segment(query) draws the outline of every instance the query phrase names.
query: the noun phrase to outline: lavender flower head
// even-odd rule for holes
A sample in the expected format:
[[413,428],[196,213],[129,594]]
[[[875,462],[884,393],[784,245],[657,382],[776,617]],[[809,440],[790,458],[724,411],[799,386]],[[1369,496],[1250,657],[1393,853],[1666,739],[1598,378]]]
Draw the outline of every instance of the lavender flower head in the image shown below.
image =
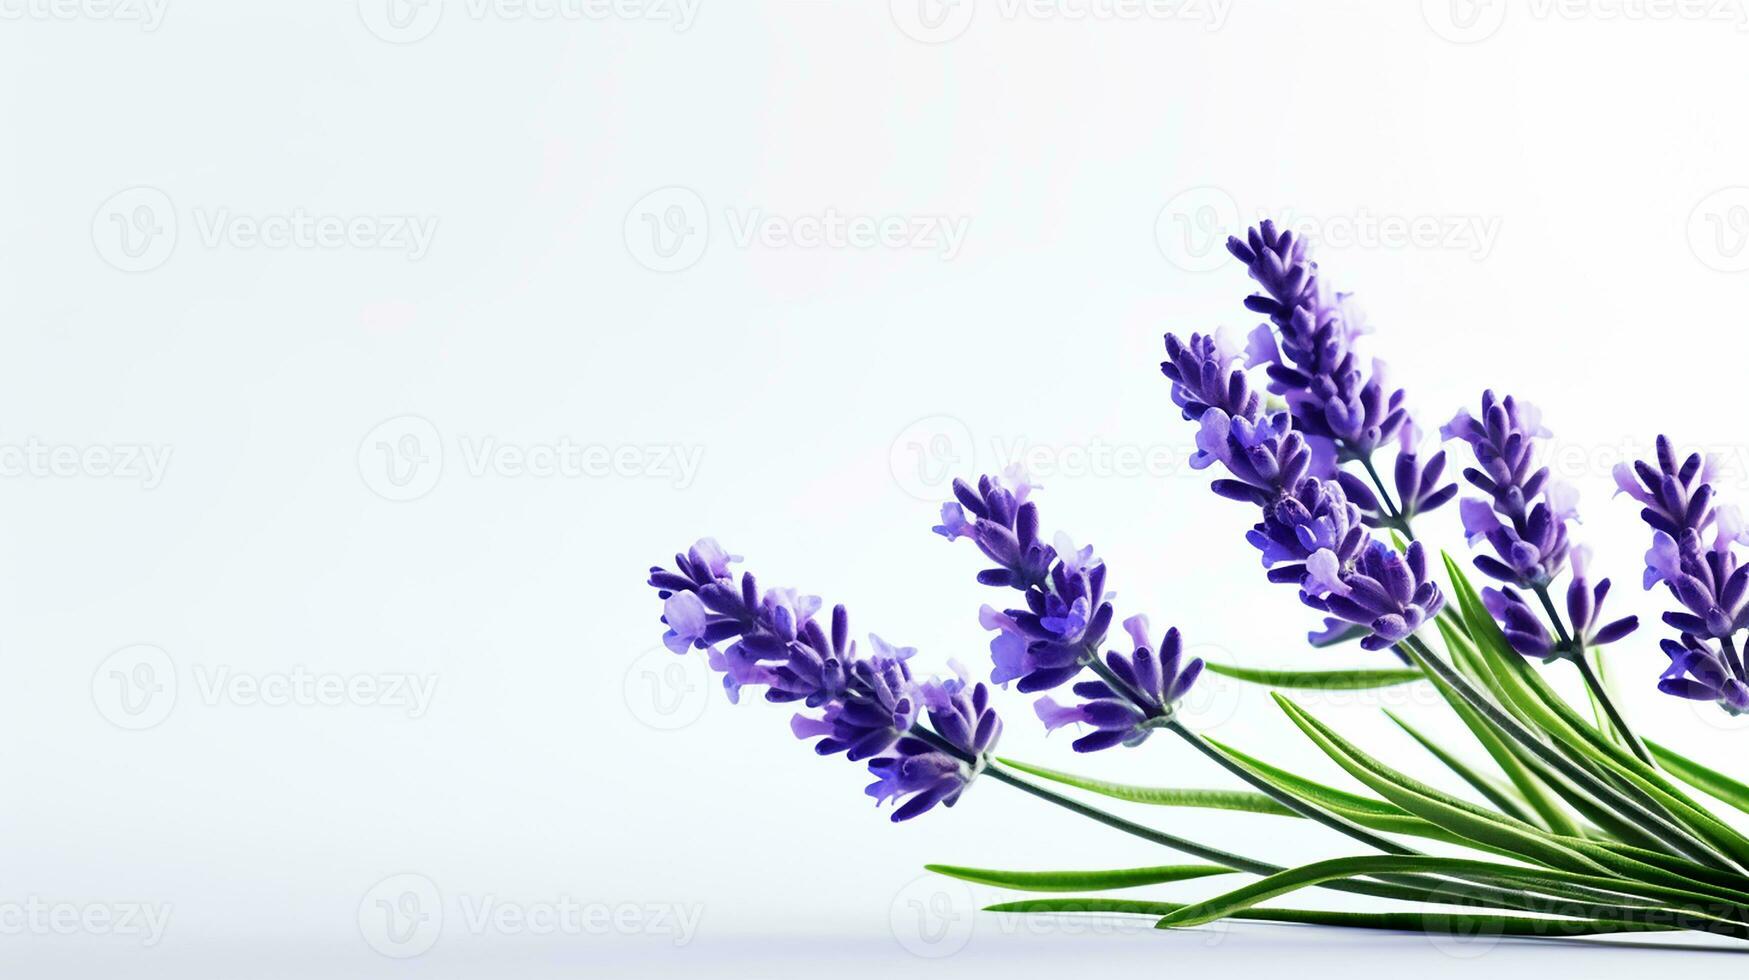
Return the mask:
[[1551,480],[1549,469],[1535,465],[1535,439],[1550,436],[1536,408],[1508,396],[1502,399],[1489,390],[1483,394],[1480,419],[1461,409],[1441,430],[1442,438],[1462,440],[1471,447],[1478,466],[1464,470],[1464,477],[1487,496],[1460,500],[1460,517],[1471,545],[1485,539],[1496,554],[1476,556],[1475,565],[1489,576],[1524,589],[1545,588],[1562,570],[1569,551],[1567,523],[1576,516],[1576,495],[1570,487]]
[[1149,637],[1147,616],[1132,616],[1123,623],[1134,644],[1134,652],[1127,656],[1114,651],[1106,654],[1106,664],[1116,684],[1104,680],[1086,681],[1075,684],[1072,691],[1084,702],[1064,707],[1048,696],[1038,700],[1034,708],[1049,732],[1070,724],[1085,724],[1095,729],[1071,743],[1076,752],[1092,752],[1118,745],[1135,746],[1172,718],[1176,704],[1188,693],[1204,668],[1200,657],[1183,664],[1180,635],[1177,629],[1169,629],[1156,650]]
[[[1188,343],[1168,334],[1162,372],[1172,383],[1172,398],[1187,419],[1198,422],[1198,453],[1191,463],[1200,468],[1220,463],[1229,475],[1210,485],[1219,495],[1259,506],[1262,518],[1246,536],[1259,553],[1271,581],[1299,585],[1304,603],[1330,613],[1335,620],[1311,638],[1316,642],[1365,632],[1368,649],[1388,649],[1438,612],[1444,601],[1439,589],[1427,577],[1424,559],[1408,560],[1371,539],[1367,516],[1349,500],[1344,482],[1316,476],[1313,450],[1288,412],[1266,413],[1262,398],[1251,389],[1242,361],[1215,339],[1193,333]],[[1418,497],[1427,498],[1420,490],[1422,469],[1411,464]],[[1409,577],[1408,589],[1396,588],[1405,572]],[[1436,483],[1440,470],[1433,466],[1430,484]]]
[[1040,541],[1037,505],[1026,499],[1034,487],[1015,469],[1003,477],[981,476],[976,489],[962,480],[954,480],[955,501],[942,505],[942,523],[933,529],[949,539],[970,538],[995,566],[978,573],[977,580],[984,585],[1016,589],[1023,594],[1025,606],[1000,610],[987,605],[980,611],[980,623],[997,634],[990,643],[994,665],[991,682],[1002,686],[1016,681],[1021,692],[1045,691],[1071,681],[1097,653],[1114,615],[1104,589],[1106,569],[1090,547],[1078,548],[1065,536],[1059,534],[1051,546]]
[[[801,702],[819,715],[796,714],[790,727],[799,739],[815,739],[819,755],[843,753],[852,761],[867,761],[877,780],[868,790],[879,802],[908,797],[895,811],[893,820],[909,819],[939,804],[951,806],[983,767],[1002,727],[981,684],[969,691],[962,680],[916,682],[908,665],[916,650],[892,645],[872,634],[867,638],[874,654],[863,658],[850,638],[848,614],[843,605],[834,608],[827,626],[814,618],[821,601],[786,588],[761,591],[751,572],[735,578],[729,566],[738,560],[707,537],[675,558],[673,571],[653,566],[648,581],[664,602],[665,644],[676,653],[705,649],[711,668],[722,672],[730,701],[737,701],[743,687],[763,686],[768,702]],[[925,713],[936,731],[921,724]]]
[[[1270,319],[1252,333],[1249,348],[1253,365],[1266,366],[1272,392],[1286,397],[1297,426],[1311,439],[1329,444],[1334,460],[1368,459],[1408,421],[1402,390],[1386,391],[1382,364],[1362,365],[1353,344],[1364,331],[1364,322],[1350,293],[1332,293],[1323,286],[1315,263],[1307,259],[1307,243],[1290,230],[1280,231],[1267,219],[1241,239],[1229,238],[1228,250],[1243,263],[1263,291],[1246,299],[1245,307]],[[1319,474],[1334,477],[1334,468]]]
[[1641,518],[1653,529],[1653,544],[1646,556],[1645,589],[1663,582],[1682,608],[1664,613],[1664,622],[1681,633],[1679,641],[1664,640],[1661,647],[1671,661],[1660,682],[1660,691],[1685,698],[1714,701],[1733,715],[1749,709],[1749,675],[1738,652],[1735,635],[1749,625],[1749,566],[1744,566],[1736,545],[1749,543],[1749,532],[1736,508],[1717,505],[1712,484],[1717,462],[1693,453],[1679,463],[1669,439],[1657,437],[1655,461],[1619,465],[1614,472],[1619,489],[1642,504]]

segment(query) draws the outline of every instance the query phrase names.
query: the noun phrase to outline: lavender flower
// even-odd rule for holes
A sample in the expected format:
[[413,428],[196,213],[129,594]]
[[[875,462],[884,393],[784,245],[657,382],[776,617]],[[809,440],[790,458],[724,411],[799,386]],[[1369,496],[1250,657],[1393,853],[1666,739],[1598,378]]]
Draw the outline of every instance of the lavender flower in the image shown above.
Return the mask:
[[1203,669],[1201,658],[1181,663],[1181,638],[1176,628],[1168,630],[1156,651],[1148,636],[1148,619],[1144,616],[1132,616],[1123,622],[1136,647],[1130,656],[1108,651],[1106,663],[1119,688],[1104,680],[1080,682],[1072,690],[1085,702],[1066,707],[1047,696],[1034,703],[1036,712],[1049,732],[1070,724],[1087,724],[1095,729],[1071,744],[1077,752],[1092,752],[1120,744],[1137,746],[1171,717],[1176,703],[1188,693]]
[[1572,635],[1563,642],[1550,637],[1542,619],[1523,594],[1509,586],[1500,589],[1486,588],[1481,592],[1484,605],[1500,624],[1506,638],[1513,649],[1525,656],[1547,659],[1581,656],[1585,649],[1612,643],[1632,633],[1638,626],[1637,616],[1628,616],[1603,624],[1601,610],[1611,582],[1606,578],[1591,586],[1585,569],[1589,559],[1588,548],[1572,549],[1570,562],[1574,575],[1567,589],[1566,604]]
[[[1744,566],[1734,546],[1749,541],[1742,519],[1734,507],[1716,507],[1710,481],[1716,465],[1693,453],[1678,467],[1670,441],[1661,435],[1656,442],[1657,469],[1645,462],[1618,465],[1614,474],[1620,490],[1643,504],[1642,517],[1654,530],[1653,548],[1646,555],[1645,588],[1663,581],[1686,611],[1665,613],[1664,622],[1683,632],[1729,641],[1735,633],[1749,626],[1749,566]],[[1710,529],[1711,542],[1702,540]]]
[[952,807],[968,784],[983,769],[1001,733],[1001,721],[989,704],[989,689],[982,683],[968,687],[963,678],[927,683],[920,688],[935,734],[934,739],[910,734],[898,740],[893,754],[871,761],[869,769],[878,779],[865,790],[880,803],[907,795],[912,797],[892,814],[894,823],[912,818],[939,804]]
[[1736,715],[1749,711],[1749,683],[1745,679],[1741,665],[1734,653],[1728,660],[1707,641],[1686,633],[1681,636],[1680,642],[1667,639],[1661,641],[1661,647],[1672,662],[1661,676],[1658,687],[1661,692],[1692,700],[1715,702],[1729,714]]
[[1361,640],[1361,647],[1370,650],[1387,649],[1409,637],[1443,607],[1443,596],[1436,583],[1428,579],[1424,548],[1419,542],[1411,543],[1406,553],[1399,553],[1381,541],[1372,538],[1352,567],[1328,569],[1319,573],[1319,585],[1329,590],[1321,595],[1310,593],[1302,595],[1307,604],[1331,614],[1336,619],[1367,628],[1370,633]]
[[[1348,498],[1345,482],[1314,476],[1313,452],[1288,413],[1265,414],[1262,399],[1251,390],[1242,363],[1215,339],[1193,334],[1188,344],[1168,334],[1162,372],[1173,383],[1172,398],[1187,418],[1199,422],[1197,467],[1221,463],[1230,475],[1211,484],[1218,495],[1259,505],[1263,516],[1246,538],[1259,551],[1270,581],[1299,585],[1304,603],[1332,613],[1336,621],[1364,628],[1368,650],[1392,647],[1443,606],[1442,593],[1426,576],[1425,560],[1407,561],[1370,537],[1365,516]],[[1442,504],[1451,494],[1435,487],[1444,460],[1422,469],[1411,460],[1403,477],[1415,483],[1414,499]],[[1314,643],[1326,643],[1351,632],[1328,621],[1326,630],[1310,635]],[[1427,492],[1422,491],[1423,474],[1431,471]],[[1406,572],[1408,589],[1396,589]]]
[[1642,504],[1641,518],[1653,528],[1653,545],[1646,555],[1645,589],[1663,582],[1682,608],[1663,614],[1664,623],[1681,632],[1680,641],[1663,640],[1662,648],[1672,661],[1660,680],[1659,690],[1684,698],[1714,701],[1732,715],[1749,709],[1749,677],[1735,644],[1735,635],[1749,624],[1749,566],[1744,566],[1735,546],[1749,541],[1749,533],[1735,508],[1716,505],[1712,483],[1716,462],[1693,453],[1679,464],[1669,439],[1657,437],[1655,466],[1645,461],[1619,465],[1614,472],[1619,489]]
[[[828,628],[813,618],[821,603],[787,588],[761,592],[752,573],[743,573],[737,583],[728,566],[737,561],[708,537],[676,557],[674,571],[653,566],[648,580],[664,601],[665,644],[677,653],[704,648],[712,668],[722,671],[731,702],[748,685],[764,686],[767,701],[799,702],[821,711],[817,717],[798,713],[792,720],[791,730],[799,739],[818,739],[814,749],[823,756],[842,752],[852,761],[866,760],[877,781],[867,791],[880,802],[909,797],[893,814],[893,820],[909,819],[939,804],[951,806],[983,767],[1002,727],[981,684],[968,692],[962,680],[915,682],[907,665],[916,650],[893,646],[871,633],[872,656],[862,659],[849,635],[848,614],[843,606],[834,607]],[[925,710],[936,732],[919,723]]]
[[1489,390],[1483,394],[1480,420],[1461,409],[1441,431],[1443,439],[1460,439],[1472,448],[1478,466],[1464,470],[1465,479],[1485,493],[1488,499],[1468,498],[1460,501],[1460,515],[1471,545],[1485,538],[1496,555],[1478,555],[1473,561],[1487,575],[1528,590],[1546,587],[1561,571],[1569,550],[1567,522],[1576,516],[1576,496],[1570,487],[1551,481],[1547,467],[1535,468],[1533,440],[1551,434],[1541,424],[1540,411],[1509,396],[1499,399]]
[[950,540],[969,538],[998,566],[978,573],[981,584],[1016,589],[1024,594],[1025,607],[1000,610],[985,605],[980,613],[980,623],[997,634],[990,643],[993,661],[992,683],[1004,685],[1017,680],[1020,692],[1045,691],[1072,680],[1096,654],[1114,616],[1104,590],[1106,568],[1089,547],[1077,549],[1066,536],[1058,535],[1053,546],[1040,543],[1037,505],[1025,499],[1033,488],[1016,470],[1002,478],[981,476],[976,490],[962,480],[954,480],[955,501],[943,505],[942,524],[933,529]]
[[[1268,316],[1270,321],[1251,334],[1251,363],[1266,366],[1272,392],[1287,397],[1297,427],[1311,439],[1328,441],[1338,461],[1368,459],[1408,421],[1401,389],[1386,393],[1382,365],[1374,363],[1369,377],[1352,347],[1365,326],[1349,293],[1330,294],[1321,283],[1315,263],[1308,260],[1306,242],[1291,231],[1279,231],[1267,220],[1247,232],[1245,241],[1229,237],[1228,248],[1264,291],[1245,300],[1246,308]],[[1333,469],[1319,474],[1334,477]]]

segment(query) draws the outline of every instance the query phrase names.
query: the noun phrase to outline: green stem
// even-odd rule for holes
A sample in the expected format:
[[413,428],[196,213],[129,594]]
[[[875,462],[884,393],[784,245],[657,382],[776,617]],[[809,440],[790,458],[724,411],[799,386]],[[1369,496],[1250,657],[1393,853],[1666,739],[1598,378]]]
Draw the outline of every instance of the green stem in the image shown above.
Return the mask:
[[1646,765],[1655,767],[1650,752],[1630,729],[1611,699],[1604,685],[1581,648],[1572,659],[1588,687],[1603,709],[1613,727],[1620,734],[1630,750]]
[[1733,872],[1744,870],[1695,838],[1681,827],[1616,790],[1554,749],[1481,694],[1460,674],[1436,655],[1415,635],[1399,644],[1446,681],[1474,708],[1492,723],[1590,796],[1650,830],[1680,849],[1685,855],[1704,864]]
[[1633,753],[1646,765],[1655,767],[1649,752],[1628,726],[1587,659],[1585,649],[1570,637],[1545,585],[1537,585],[1533,589],[1556,632],[1559,649],[1566,650],[1594,697],[1607,715],[1610,723],[1621,736]]
[[1370,456],[1360,456],[1359,460],[1375,486],[1385,509],[1391,526],[1401,531],[1411,543],[1416,540],[1409,521],[1403,514],[1387,489]]

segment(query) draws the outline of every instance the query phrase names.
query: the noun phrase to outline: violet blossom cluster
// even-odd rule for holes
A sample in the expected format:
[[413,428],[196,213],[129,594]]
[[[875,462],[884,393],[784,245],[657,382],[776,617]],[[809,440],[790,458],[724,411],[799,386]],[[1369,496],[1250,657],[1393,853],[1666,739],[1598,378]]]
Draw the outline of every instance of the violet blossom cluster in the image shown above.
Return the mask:
[[1325,630],[1312,636],[1314,643],[1327,643],[1361,628],[1363,647],[1370,650],[1388,649],[1412,634],[1443,607],[1443,595],[1428,577],[1423,546],[1413,542],[1404,554],[1373,538],[1362,513],[1349,499],[1343,483],[1314,473],[1313,450],[1288,411],[1269,412],[1249,383],[1242,356],[1220,338],[1193,334],[1187,342],[1169,334],[1165,339],[1167,358],[1161,366],[1185,419],[1198,423],[1197,448],[1190,465],[1200,469],[1220,463],[1229,476],[1213,481],[1212,488],[1221,496],[1258,505],[1262,517],[1246,537],[1259,551],[1271,581],[1298,585],[1305,604],[1331,614]]
[[[1332,292],[1323,284],[1315,262],[1309,261],[1305,239],[1266,220],[1248,230],[1245,240],[1229,237],[1228,248],[1263,290],[1245,299],[1246,308],[1269,318],[1250,333],[1246,356],[1249,366],[1264,368],[1270,392],[1285,398],[1294,423],[1312,449],[1314,476],[1340,480],[1352,503],[1362,510],[1370,525],[1408,531],[1411,518],[1445,504],[1456,492],[1455,484],[1439,484],[1445,463],[1442,450],[1424,462],[1415,450],[1420,434],[1406,408],[1404,390],[1388,388],[1383,361],[1364,362],[1356,350],[1356,340],[1367,332],[1361,312],[1351,293]],[[1392,502],[1355,475],[1340,470],[1340,464],[1357,460],[1371,472],[1376,452],[1391,441],[1399,447],[1393,471],[1397,500]]]
[[[1441,430],[1442,439],[1462,441],[1470,447],[1476,462],[1463,476],[1485,496],[1463,498],[1459,503],[1460,517],[1470,545],[1485,541],[1494,553],[1475,556],[1474,564],[1503,586],[1482,590],[1483,603],[1499,623],[1510,645],[1522,655],[1547,659],[1583,656],[1584,649],[1617,641],[1637,629],[1638,618],[1631,616],[1604,623],[1600,610],[1611,586],[1607,577],[1592,585],[1588,573],[1588,550],[1570,545],[1568,524],[1577,518],[1576,491],[1552,478],[1549,469],[1536,463],[1536,440],[1550,437],[1535,406],[1485,390],[1479,418],[1462,409]],[[1572,573],[1566,597],[1570,636],[1546,594],[1552,582],[1568,567]],[[1521,589],[1536,593],[1560,637],[1550,637],[1542,615],[1528,602]]]
[[1681,608],[1663,614],[1664,623],[1680,632],[1679,640],[1662,640],[1662,649],[1671,660],[1658,685],[1663,692],[1690,699],[1713,701],[1734,715],[1749,710],[1749,676],[1736,646],[1736,634],[1749,625],[1749,572],[1736,547],[1749,541],[1749,531],[1736,507],[1718,505],[1712,484],[1716,471],[1715,460],[1692,453],[1679,463],[1669,439],[1658,436],[1654,461],[1617,465],[1614,476],[1620,490],[1642,504],[1641,517],[1653,530],[1653,544],[1646,556],[1645,589],[1663,582]]
[[979,583],[1021,591],[1025,607],[999,610],[987,604],[980,609],[980,624],[996,633],[991,642],[992,682],[1004,686],[1013,681],[1023,693],[1059,688],[1091,668],[1101,679],[1077,682],[1071,689],[1084,702],[1064,707],[1049,697],[1039,698],[1034,707],[1048,731],[1072,724],[1088,725],[1094,730],[1072,743],[1076,751],[1089,752],[1120,745],[1136,745],[1173,717],[1174,708],[1201,675],[1202,660],[1183,661],[1178,630],[1169,630],[1157,648],[1149,642],[1147,617],[1137,616],[1124,620],[1134,651],[1100,653],[1114,613],[1105,588],[1106,567],[1089,546],[1077,548],[1066,535],[1057,534],[1052,545],[1041,542],[1037,504],[1029,498],[1034,488],[1016,468],[1001,476],[982,476],[975,487],[959,479],[953,483],[954,500],[942,505],[942,523],[932,529],[951,541],[963,538],[973,541],[994,566],[978,573]]
[[865,761],[876,780],[866,791],[879,802],[904,800],[892,814],[895,822],[912,818],[939,804],[951,807],[985,764],[1001,732],[1001,721],[989,704],[989,689],[961,678],[917,681],[908,666],[915,649],[895,647],[870,633],[871,656],[862,657],[850,635],[846,608],[836,605],[825,625],[816,617],[822,602],[791,589],[761,590],[751,572],[735,578],[729,565],[740,560],[706,537],[675,558],[673,570],[652,567],[648,582],[663,600],[664,644],[679,655],[695,648],[705,650],[712,668],[721,672],[730,700],[736,702],[743,687],[763,686],[767,700],[779,703],[799,702],[819,715],[796,714],[790,727],[799,739],[818,739],[814,748],[822,755],[844,753],[850,761]]

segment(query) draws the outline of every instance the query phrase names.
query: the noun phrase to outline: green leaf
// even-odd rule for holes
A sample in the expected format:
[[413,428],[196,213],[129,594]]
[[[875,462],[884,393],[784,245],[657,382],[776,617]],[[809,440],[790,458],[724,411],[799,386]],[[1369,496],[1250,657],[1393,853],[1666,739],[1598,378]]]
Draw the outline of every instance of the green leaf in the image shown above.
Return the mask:
[[[1547,869],[1531,869],[1491,862],[1426,856],[1379,855],[1326,860],[1286,870],[1212,899],[1186,906],[1159,919],[1158,928],[1190,927],[1233,915],[1275,897],[1318,884],[1363,875],[1422,873],[1523,882],[1527,890],[1547,891],[1546,882],[1563,882],[1597,888],[1621,887],[1618,879]],[[1684,910],[1698,927],[1701,919],[1715,924],[1707,930],[1740,937],[1749,936],[1749,927],[1717,917],[1706,910],[1708,901],[1681,894],[1679,890],[1658,888],[1637,883],[1636,887],[1674,899],[1670,906]],[[1610,908],[1610,920],[1668,923],[1670,915],[1660,908]],[[1573,913],[1581,913],[1580,904],[1571,905]]]
[[1084,777],[1057,770],[1008,759],[999,759],[1000,764],[1046,779],[1121,800],[1152,805],[1225,810],[1284,816],[1298,816],[1290,810],[1260,792],[1204,789],[1185,789],[1137,786]]
[[927,871],[971,882],[1026,891],[1050,892],[1086,890],[1110,890],[1188,880],[1215,875],[1235,873],[1232,869],[1213,865],[1180,865],[1097,871],[1012,871],[972,868],[948,865],[931,864],[925,866]]
[[1600,872],[1604,870],[1596,862],[1539,829],[1463,801],[1409,777],[1365,753],[1287,698],[1275,693],[1275,700],[1302,731],[1350,774],[1402,808],[1470,841],[1559,868]]
[[[1231,919],[1464,936],[1506,935],[1551,938],[1568,938],[1624,932],[1673,931],[1675,927],[1653,923],[1599,920],[1536,918],[1482,914],[1457,914],[1437,912],[1396,912],[1376,913],[1274,908],[1248,908],[1233,912]],[[1014,901],[990,905],[983,911],[1014,914],[1136,914],[1157,917],[1167,916],[1187,906],[1183,903],[1096,898],[1057,898]]]
[[1678,778],[1692,786],[1742,811],[1749,812],[1749,785],[1721,773],[1658,744],[1645,741],[1658,763]]
[[1366,669],[1299,671],[1242,668],[1205,661],[1205,668],[1212,673],[1252,683],[1283,688],[1326,690],[1360,690],[1387,687],[1423,680],[1424,676],[1421,671],[1414,669]]
[[1510,791],[1481,774],[1455,755],[1415,728],[1395,713],[1387,710],[1386,715],[1431,754],[1507,815],[1527,823],[1534,823],[1534,818],[1523,803],[1512,795]]

